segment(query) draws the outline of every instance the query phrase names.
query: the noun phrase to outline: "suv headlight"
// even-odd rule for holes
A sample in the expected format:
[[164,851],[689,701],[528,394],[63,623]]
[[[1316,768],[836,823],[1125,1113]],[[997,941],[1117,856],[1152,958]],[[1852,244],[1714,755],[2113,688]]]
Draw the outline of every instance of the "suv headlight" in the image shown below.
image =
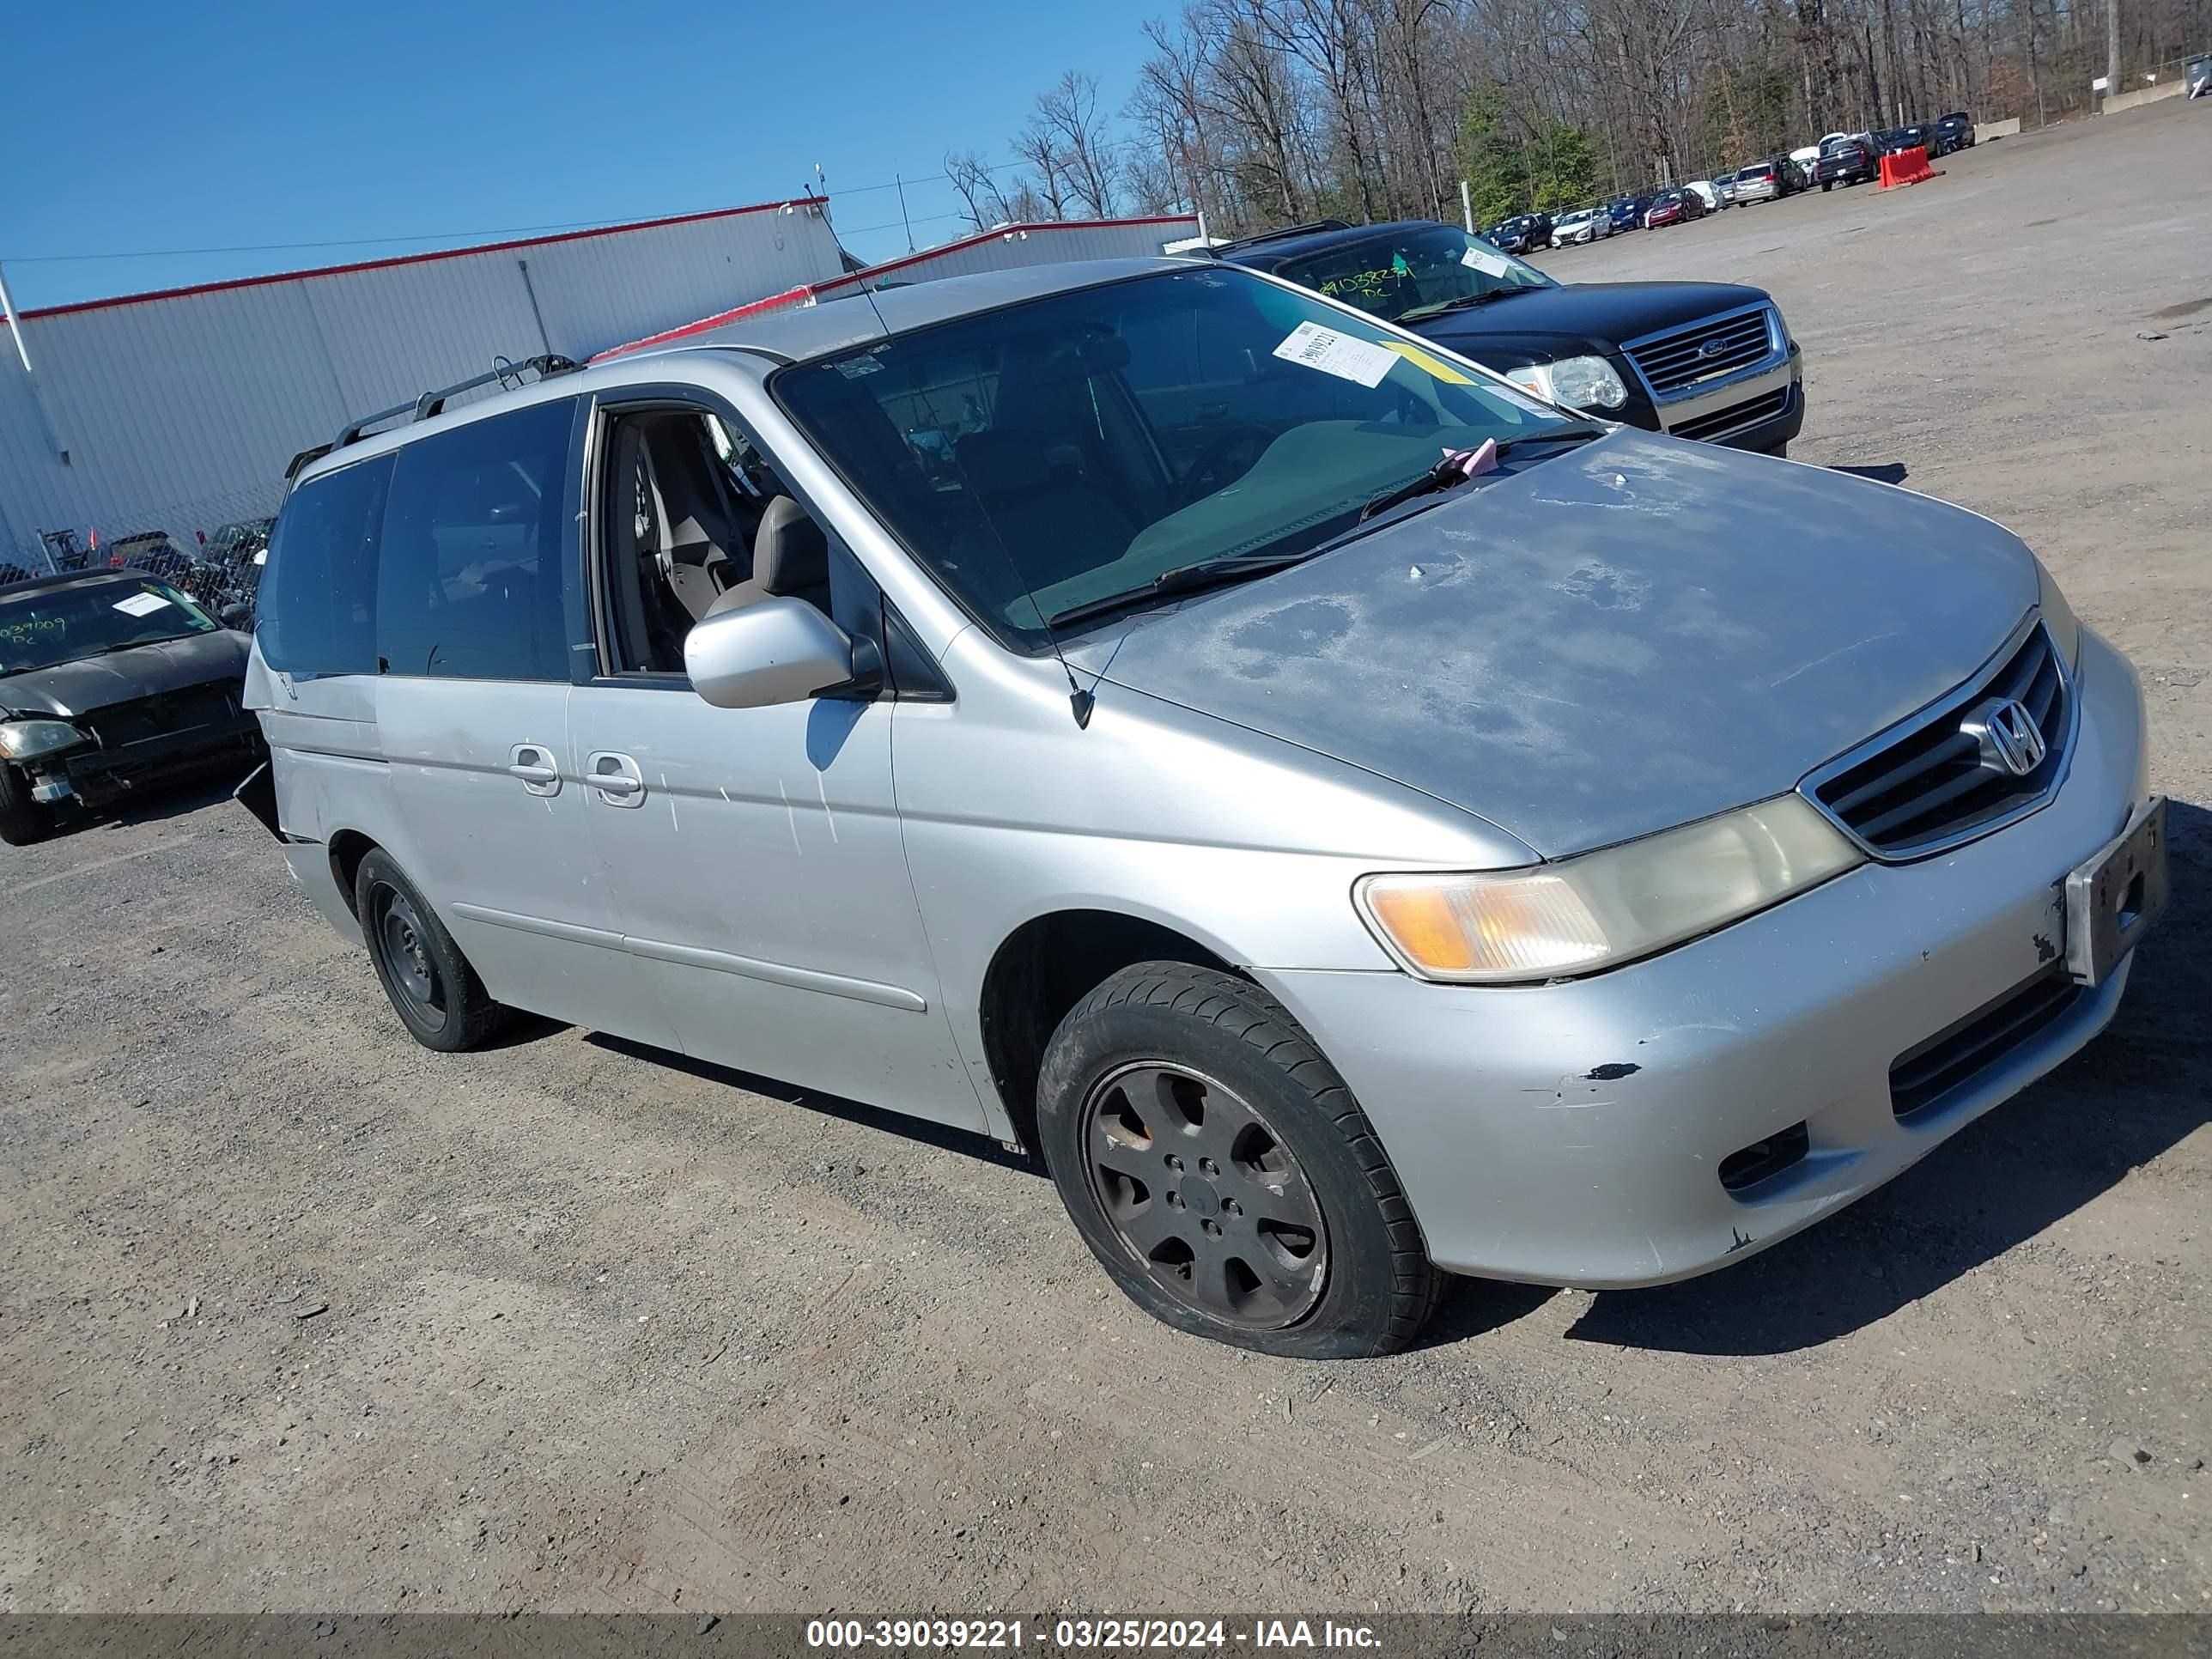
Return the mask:
[[1612,365],[1601,356],[1585,356],[1565,359],[1548,364],[1531,365],[1506,371],[1506,379],[1549,402],[1570,407],[1619,410],[1628,398],[1626,386]]
[[2080,625],[2061,589],[2039,556],[2036,560],[2039,589],[2039,607],[2043,620],[2065,662],[2070,669],[2078,663]]
[[0,722],[0,755],[15,761],[32,759],[76,745],[84,740],[84,734],[64,721],[36,719]]
[[1864,858],[1809,802],[1792,794],[1547,866],[1500,872],[1376,874],[1355,884],[1355,901],[1372,931],[1400,964],[1421,978],[1453,982],[1527,982],[1590,972],[1641,957],[1754,914],[1858,866]]

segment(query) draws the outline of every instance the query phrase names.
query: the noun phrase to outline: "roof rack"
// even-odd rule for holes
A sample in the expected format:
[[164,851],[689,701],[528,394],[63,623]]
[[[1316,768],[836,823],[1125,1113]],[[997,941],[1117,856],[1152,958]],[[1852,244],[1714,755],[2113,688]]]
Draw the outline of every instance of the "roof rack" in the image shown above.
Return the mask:
[[[517,362],[499,357],[491,369],[443,388],[426,392],[410,403],[400,404],[347,423],[323,454],[359,441],[368,429],[404,416],[410,422],[430,418],[441,413],[450,397],[495,381],[510,390],[520,386],[524,372],[534,373],[540,380],[558,374],[576,372],[584,366],[558,354],[544,354]],[[295,459],[292,471],[319,456],[311,450]]]
[[1256,245],[1314,233],[1348,230],[1355,228],[1349,222],[1340,218],[1326,218],[1316,221],[1260,233],[1216,245],[1207,251],[1218,256],[1231,251],[1245,249]]

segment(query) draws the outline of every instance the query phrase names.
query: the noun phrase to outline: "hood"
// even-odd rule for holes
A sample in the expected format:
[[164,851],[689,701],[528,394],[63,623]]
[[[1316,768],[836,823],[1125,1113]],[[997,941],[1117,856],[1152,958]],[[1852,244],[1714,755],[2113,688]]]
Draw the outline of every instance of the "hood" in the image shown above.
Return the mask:
[[2036,567],[2016,537],[1976,515],[1905,491],[1802,465],[1622,429],[1599,441],[1464,487],[1451,500],[1301,566],[1193,600],[1069,647],[1070,659],[1103,678],[1353,763],[1487,819],[1549,858],[1643,836],[1790,790],[1809,770],[1959,684],[1992,653],[2039,599]]
[[107,706],[216,681],[242,681],[251,636],[232,630],[217,630],[0,678],[0,708],[16,714],[67,717],[89,713]]
[[1770,296],[1757,288],[1724,283],[1655,282],[1574,284],[1528,290],[1510,298],[1429,319],[1411,325],[1422,334],[1485,363],[1517,350],[1533,355],[1517,358],[1509,368],[1568,350],[1611,352],[1620,343],[1736,308],[1768,301]]

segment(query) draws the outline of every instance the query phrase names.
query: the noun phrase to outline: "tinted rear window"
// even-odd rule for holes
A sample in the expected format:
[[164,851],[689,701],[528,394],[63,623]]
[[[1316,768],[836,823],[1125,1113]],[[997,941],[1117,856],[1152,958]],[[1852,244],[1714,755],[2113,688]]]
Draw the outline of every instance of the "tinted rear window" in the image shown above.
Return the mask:
[[301,678],[375,672],[376,545],[394,459],[386,454],[313,479],[293,491],[278,520],[258,599],[260,648],[270,666]]
[[567,399],[534,405],[427,437],[399,451],[384,516],[377,594],[376,649],[384,672],[399,675],[520,680],[567,680],[565,611],[569,514],[564,496],[574,402]]

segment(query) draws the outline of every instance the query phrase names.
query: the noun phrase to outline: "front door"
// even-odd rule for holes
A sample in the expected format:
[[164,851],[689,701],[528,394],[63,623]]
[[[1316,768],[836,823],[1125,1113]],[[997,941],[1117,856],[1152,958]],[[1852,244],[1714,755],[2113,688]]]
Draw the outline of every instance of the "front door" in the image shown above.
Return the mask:
[[[966,1128],[984,1129],[984,1112],[953,1041],[907,866],[891,781],[896,702],[829,697],[751,710],[712,708],[681,678],[680,634],[724,591],[755,579],[754,541],[780,482],[747,442],[692,410],[611,412],[600,425],[605,490],[599,517],[605,675],[570,692],[568,739],[598,858],[610,875],[626,947],[650,975],[682,1048],[696,1057]],[[872,587],[857,565],[823,541],[820,580],[792,580],[799,562],[783,561],[786,586],[823,607],[850,632],[871,628]]]

